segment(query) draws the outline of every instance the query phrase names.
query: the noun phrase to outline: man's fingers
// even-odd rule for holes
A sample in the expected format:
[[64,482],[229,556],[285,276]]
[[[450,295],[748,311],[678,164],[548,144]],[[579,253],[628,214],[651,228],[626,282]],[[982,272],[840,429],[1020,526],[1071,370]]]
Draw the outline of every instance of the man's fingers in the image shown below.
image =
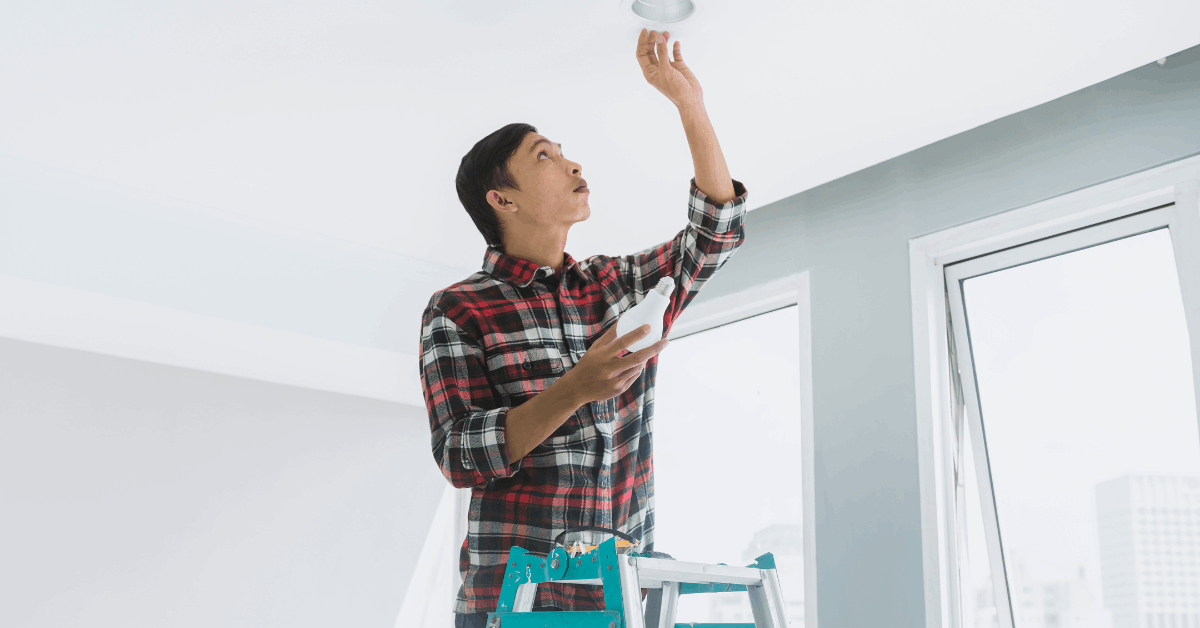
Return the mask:
[[[641,339],[649,333],[650,325],[643,325],[614,340],[612,347],[616,354],[625,349],[636,342]],[[613,324],[613,329],[617,326]]]
[[603,347],[610,344],[616,340],[616,329],[617,325],[614,323],[598,338],[593,343],[589,349],[589,351]]
[[627,365],[642,362],[644,362],[660,352],[668,345],[668,340],[664,338],[650,346],[621,358],[621,368],[625,369]]
[[637,56],[639,64],[643,71],[644,75],[648,76],[647,72],[656,67],[659,62],[655,55],[655,39],[657,36],[657,31],[647,31],[644,28],[639,37],[637,49]]
[[618,381],[623,381],[623,379],[639,371],[644,367],[644,363],[637,363],[618,372],[613,378]]
[[638,369],[631,373],[629,377],[622,381],[621,382],[618,394],[623,393],[639,378],[642,370]]

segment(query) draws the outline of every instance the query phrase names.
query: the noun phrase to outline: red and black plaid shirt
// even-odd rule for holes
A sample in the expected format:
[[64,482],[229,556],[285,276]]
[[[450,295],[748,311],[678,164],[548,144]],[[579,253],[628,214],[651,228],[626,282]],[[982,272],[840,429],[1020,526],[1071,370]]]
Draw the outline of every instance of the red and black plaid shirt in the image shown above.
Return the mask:
[[[641,540],[640,550],[653,550],[653,496],[652,418],[657,356],[649,361],[641,376],[620,396],[583,405],[549,437],[519,461],[507,458],[505,434],[506,413],[544,390],[565,373],[623,312],[641,301],[663,276],[676,282],[664,320],[664,335],[704,284],[744,242],[745,187],[734,179],[735,199],[722,205],[713,204],[691,179],[687,226],[667,243],[630,255],[615,257],[597,255],[578,263],[566,253],[562,272],[508,255],[495,246],[487,248],[481,272],[433,294],[422,318],[420,372],[431,425],[433,458],[454,487],[472,487],[468,531],[459,556],[464,582],[455,604],[455,612],[495,612],[509,550],[514,544],[541,556],[551,552],[554,537],[569,526],[594,525],[618,529]],[[536,606],[556,606],[567,610],[603,609],[602,589],[583,585],[546,584],[539,586]]]

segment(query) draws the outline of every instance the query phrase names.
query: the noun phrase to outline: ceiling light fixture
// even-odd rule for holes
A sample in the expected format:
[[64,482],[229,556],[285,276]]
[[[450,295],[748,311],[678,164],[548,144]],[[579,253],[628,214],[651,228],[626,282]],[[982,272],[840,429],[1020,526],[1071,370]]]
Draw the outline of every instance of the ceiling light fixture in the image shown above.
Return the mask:
[[639,20],[655,24],[662,24],[679,22],[691,16],[695,11],[695,4],[690,0],[621,0],[622,10],[627,6],[629,11]]

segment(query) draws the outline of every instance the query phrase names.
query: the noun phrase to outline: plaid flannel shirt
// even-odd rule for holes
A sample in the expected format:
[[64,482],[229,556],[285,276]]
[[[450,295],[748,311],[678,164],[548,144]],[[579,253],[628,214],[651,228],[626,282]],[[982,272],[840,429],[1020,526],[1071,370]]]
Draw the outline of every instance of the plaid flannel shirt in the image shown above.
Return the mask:
[[[595,525],[618,529],[641,540],[640,550],[653,550],[653,499],[652,417],[657,356],[649,360],[640,377],[622,395],[584,404],[542,443],[518,461],[508,459],[505,438],[506,413],[544,390],[565,373],[625,310],[640,302],[663,276],[676,282],[664,318],[664,335],[704,284],[744,242],[745,187],[734,179],[735,199],[722,205],[714,204],[691,179],[687,226],[668,242],[631,255],[615,257],[596,255],[578,263],[567,253],[561,272],[507,255],[497,247],[488,246],[480,272],[433,294],[422,316],[420,372],[432,433],[432,453],[444,476],[454,487],[472,487],[466,536],[459,554],[463,582],[455,603],[455,612],[495,612],[509,550],[514,544],[543,557],[552,549],[554,537],[569,526]],[[568,611],[603,609],[602,589],[584,585],[542,584],[534,606],[556,606]]]

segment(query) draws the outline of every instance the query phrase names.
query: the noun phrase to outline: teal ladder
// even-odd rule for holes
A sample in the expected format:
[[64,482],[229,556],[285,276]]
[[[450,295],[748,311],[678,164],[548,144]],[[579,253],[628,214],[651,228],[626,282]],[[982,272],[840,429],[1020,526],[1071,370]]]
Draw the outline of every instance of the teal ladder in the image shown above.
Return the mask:
[[[764,554],[747,567],[686,562],[648,556],[637,553],[617,554],[616,538],[601,543],[595,550],[572,557],[561,547],[557,547],[546,557],[535,556],[518,547],[511,548],[496,612],[489,613],[487,628],[787,628],[784,603],[772,554]],[[723,592],[747,591],[754,620],[754,624],[675,624],[679,595]],[[603,587],[604,611],[553,611],[531,612],[539,583],[598,585]],[[641,589],[649,589],[643,610]]]

